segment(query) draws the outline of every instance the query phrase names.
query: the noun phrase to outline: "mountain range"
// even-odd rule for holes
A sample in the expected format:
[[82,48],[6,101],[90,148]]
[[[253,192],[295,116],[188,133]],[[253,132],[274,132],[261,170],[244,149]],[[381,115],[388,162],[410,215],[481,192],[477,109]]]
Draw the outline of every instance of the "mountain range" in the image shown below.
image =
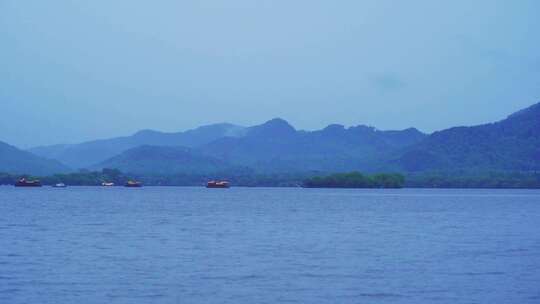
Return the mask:
[[297,131],[283,119],[273,119],[261,125],[248,128],[243,137],[224,137],[199,147],[201,152],[238,165],[242,164],[261,172],[289,172],[324,171],[331,172],[355,169],[366,171],[373,171],[378,163],[393,152],[414,144],[418,143],[427,136],[416,129],[408,129],[400,131],[379,131],[374,128],[365,126],[359,126],[347,128],[341,125],[331,125],[321,130],[313,131]]
[[159,175],[182,174],[210,174],[218,172],[243,171],[248,172],[246,168],[236,167],[220,159],[204,155],[193,149],[184,147],[168,146],[157,146],[143,145],[125,151],[90,168],[94,170],[101,170],[105,168],[113,168],[118,169],[123,172],[127,172],[139,175]]
[[333,172],[359,170],[367,172],[395,171],[402,172],[457,171],[540,171],[540,103],[513,114],[498,122],[468,127],[456,127],[428,134],[423,133],[414,128],[396,131],[382,131],[372,127],[361,125],[347,128],[337,124],[330,125],[323,129],[314,131],[297,130],[285,120],[277,118],[256,126],[244,127],[226,123],[205,126],[183,132],[167,133],[150,130],[143,130],[129,136],[86,142],[78,144],[49,146],[33,148],[26,152],[4,144],[0,146],[0,171],[19,173],[44,174],[55,171],[62,172],[79,169],[117,168],[125,172],[144,174],[210,174],[214,172],[241,171],[258,173]]
[[436,170],[441,171],[464,170],[486,171],[491,170],[528,172],[540,170],[540,102],[532,106],[517,112],[498,122],[469,127],[457,127],[433,133],[418,144],[409,146],[395,159],[387,162],[397,166],[399,171],[408,172]]
[[57,160],[47,159],[19,149],[4,142],[0,142],[0,172],[7,173],[31,173],[37,175],[45,175],[68,172],[70,168],[64,165]]
[[143,145],[166,146],[175,146],[194,147],[208,143],[220,138],[227,136],[233,137],[242,135],[245,128],[230,124],[224,123],[205,126],[183,132],[168,133],[151,130],[142,130],[130,136],[112,138],[85,142],[78,144],[43,146],[29,149],[30,152],[39,156],[51,159],[55,159],[74,169],[87,168],[102,162],[127,150]]

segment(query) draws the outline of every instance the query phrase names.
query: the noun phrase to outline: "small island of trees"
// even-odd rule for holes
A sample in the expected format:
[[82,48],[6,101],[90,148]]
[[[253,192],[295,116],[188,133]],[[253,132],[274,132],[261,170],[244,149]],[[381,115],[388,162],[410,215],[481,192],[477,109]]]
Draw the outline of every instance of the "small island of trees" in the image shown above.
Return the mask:
[[303,186],[307,188],[402,188],[405,183],[405,179],[403,175],[399,174],[383,174],[365,175],[359,172],[352,172],[348,173],[342,173],[334,174],[322,177],[315,177],[304,180]]

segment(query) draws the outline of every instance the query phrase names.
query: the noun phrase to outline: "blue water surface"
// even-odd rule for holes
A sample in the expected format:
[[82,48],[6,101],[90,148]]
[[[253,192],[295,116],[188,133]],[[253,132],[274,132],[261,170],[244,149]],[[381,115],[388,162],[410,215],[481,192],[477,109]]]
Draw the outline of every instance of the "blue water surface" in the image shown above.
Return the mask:
[[0,303],[345,303],[540,303],[540,190],[433,190],[429,189],[371,190],[349,190],[282,188],[244,188],[216,189],[173,187],[145,187],[140,189],[85,187],[27,189],[3,186],[0,190]]

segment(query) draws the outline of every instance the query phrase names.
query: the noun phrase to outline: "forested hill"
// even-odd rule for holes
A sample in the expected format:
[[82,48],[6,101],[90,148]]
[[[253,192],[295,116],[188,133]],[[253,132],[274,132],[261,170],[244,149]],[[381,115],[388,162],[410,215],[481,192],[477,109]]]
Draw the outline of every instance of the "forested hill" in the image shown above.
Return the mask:
[[70,169],[55,160],[46,159],[25,151],[23,151],[3,142],[0,142],[0,172],[19,173],[26,173],[39,175],[43,175],[66,172]]
[[[138,173],[167,175],[174,174],[198,174],[226,170],[246,170],[261,174],[303,174],[313,172],[322,174],[357,171],[368,173],[387,172],[397,172],[405,174],[438,173],[476,176],[486,172],[513,173],[526,174],[540,171],[540,103],[515,113],[500,121],[476,126],[451,128],[427,135],[413,128],[394,131],[383,131],[372,127],[361,125],[350,127],[334,124],[320,130],[310,131],[298,130],[283,119],[273,119],[262,124],[244,128],[229,124],[211,125],[180,133],[162,133],[154,131],[143,131],[131,136],[65,146],[60,145],[31,150],[59,161],[68,160],[70,164],[86,164],[85,168],[96,169],[107,167],[117,167],[128,173]],[[19,160],[14,159],[12,146],[1,160],[7,173],[17,172],[25,168],[30,173],[39,171],[66,170],[59,163],[22,153]]]
[[[321,130],[309,131],[297,130],[284,120],[276,118],[259,125],[245,128],[229,124],[219,124],[200,127],[186,132],[166,133],[148,130],[138,132],[131,136],[92,141],[73,145],[57,145],[30,149],[31,152],[41,156],[55,159],[68,165],[73,169],[102,167],[105,162],[115,157],[125,157],[126,151],[146,145],[154,147],[146,158],[155,157],[156,171],[160,171],[166,158],[160,158],[170,152],[170,147],[189,147],[191,155],[199,154],[199,158],[218,159],[232,166],[250,167],[261,172],[279,172],[320,170],[325,171],[337,171],[355,169],[367,169],[385,156],[418,142],[428,135],[413,128],[402,130],[382,131],[372,127],[360,125],[347,128],[341,125],[333,124]],[[171,163],[171,168],[179,168],[182,163]],[[190,172],[196,169],[193,164],[186,167]],[[147,169],[152,169],[151,160],[147,159]],[[207,165],[200,162],[203,172]],[[163,153],[158,152],[159,147],[164,150]]]
[[30,149],[29,151],[39,156],[55,159],[65,164],[73,169],[86,168],[94,166],[106,160],[122,153],[130,149],[145,145],[162,146],[173,146],[196,147],[226,136],[234,137],[242,135],[245,128],[227,123],[221,123],[204,126],[194,129],[181,132],[168,133],[151,130],[142,130],[130,136],[119,137],[85,142],[78,144],[44,146]]
[[199,148],[203,153],[213,156],[234,164],[248,166],[260,172],[297,172],[316,171],[333,172],[357,170],[366,171],[373,171],[387,157],[406,147],[416,144],[427,136],[414,128],[395,131],[382,131],[372,127],[362,125],[346,128],[341,125],[334,124],[320,130],[312,131],[305,131],[297,130],[286,121],[278,118],[248,129],[243,137],[225,137],[204,145]]
[[435,171],[454,171],[458,170],[475,171],[506,171],[529,172],[540,171],[540,102],[530,107],[515,113],[501,121],[472,127],[457,127],[434,133],[417,144],[409,147],[396,159],[388,161],[402,172]]

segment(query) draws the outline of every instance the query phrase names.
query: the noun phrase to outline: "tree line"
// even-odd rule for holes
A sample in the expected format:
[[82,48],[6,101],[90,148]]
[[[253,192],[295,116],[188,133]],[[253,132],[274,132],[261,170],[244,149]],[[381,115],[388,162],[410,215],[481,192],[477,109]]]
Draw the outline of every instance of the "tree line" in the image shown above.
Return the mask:
[[339,173],[326,176],[318,176],[307,179],[303,182],[303,186],[309,188],[402,188],[405,184],[405,177],[400,174],[386,174],[386,173],[370,175],[365,175],[359,172],[350,172],[348,173]]
[[406,175],[385,173],[379,174],[363,174],[359,172],[340,173],[332,174],[317,172],[260,174],[249,172],[234,172],[226,171],[209,174],[179,174],[163,176],[159,175],[139,175],[127,174],[115,169],[104,169],[100,171],[81,170],[77,172],[39,177],[35,176],[0,173],[0,185],[13,185],[19,178],[38,179],[45,185],[52,185],[60,182],[73,186],[97,186],[105,182],[112,182],[118,185],[123,185],[129,180],[135,180],[142,181],[145,185],[176,186],[201,186],[210,180],[227,180],[234,186],[243,186],[254,187],[258,186],[277,187],[340,188],[399,188],[403,187],[424,188],[540,188],[540,172],[499,172],[481,171],[475,172],[467,171],[410,173]]

